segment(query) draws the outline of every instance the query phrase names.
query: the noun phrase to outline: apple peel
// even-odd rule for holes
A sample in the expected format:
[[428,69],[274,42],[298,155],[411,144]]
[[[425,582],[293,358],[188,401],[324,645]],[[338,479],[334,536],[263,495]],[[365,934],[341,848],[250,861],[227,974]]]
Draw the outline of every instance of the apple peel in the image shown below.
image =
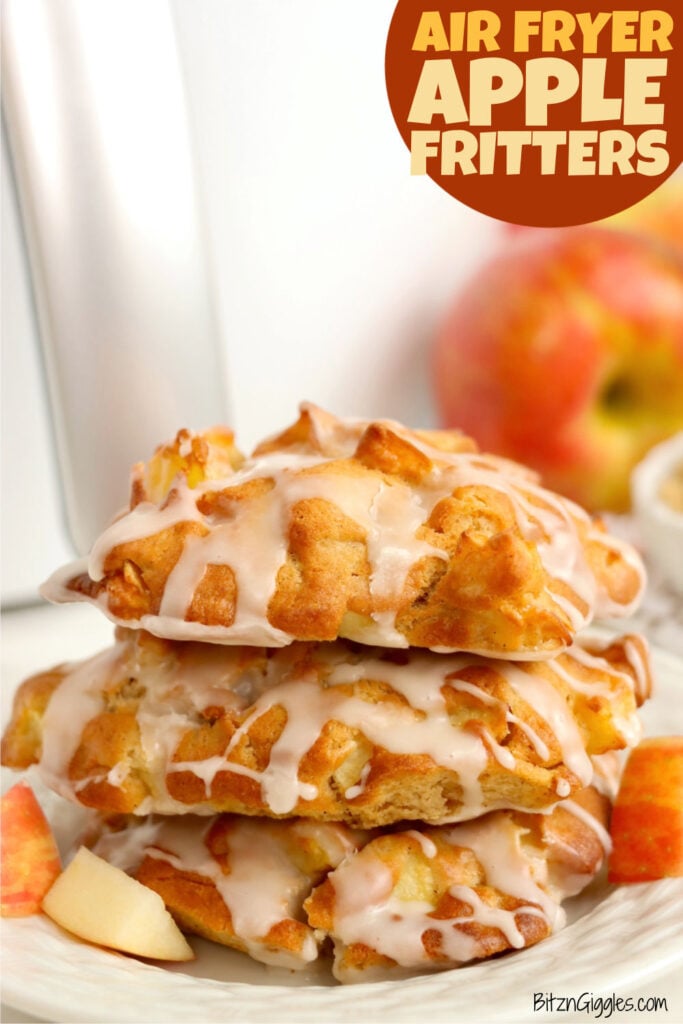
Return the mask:
[[669,877],[683,877],[683,736],[646,738],[633,750],[625,767],[613,811],[610,830],[613,844],[608,871],[608,881],[624,883],[653,881]]
[[2,797],[0,808],[0,818],[2,831],[0,917],[21,917],[38,913],[44,897],[61,871],[61,862],[55,838],[43,811],[31,787],[21,781],[10,788]]

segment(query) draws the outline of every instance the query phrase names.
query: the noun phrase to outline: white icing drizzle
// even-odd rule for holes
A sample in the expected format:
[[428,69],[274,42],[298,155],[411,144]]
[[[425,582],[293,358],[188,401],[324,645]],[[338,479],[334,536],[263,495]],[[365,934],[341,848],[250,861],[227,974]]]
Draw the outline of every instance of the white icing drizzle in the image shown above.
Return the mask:
[[162,820],[150,818],[118,831],[109,832],[105,831],[100,835],[92,848],[93,852],[121,870],[132,874],[138,869],[144,858],[146,849],[155,844],[162,826]]
[[472,850],[485,873],[487,884],[518,899],[540,906],[552,930],[564,924],[564,913],[544,888],[547,877],[547,868],[545,860],[535,861],[522,849],[521,838],[523,832],[507,814],[490,814],[480,820],[461,824],[445,832],[445,838],[454,845]]
[[[298,778],[301,762],[328,722],[337,721],[364,735],[371,743],[396,755],[428,755],[436,765],[456,772],[463,791],[459,819],[471,818],[493,808],[485,804],[479,777],[493,756],[508,772],[518,770],[512,752],[482,726],[477,730],[453,725],[446,697],[450,689],[468,693],[487,706],[503,708],[507,721],[523,731],[542,763],[550,756],[547,741],[499,698],[458,675],[470,668],[493,669],[548,726],[558,742],[562,762],[586,785],[594,774],[580,729],[562,690],[530,667],[466,654],[440,656],[413,649],[402,666],[369,652],[366,657],[342,644],[296,645],[268,657],[258,649],[195,644],[158,644],[151,653],[131,638],[80,665],[70,667],[51,697],[45,718],[41,774],[62,795],[75,797],[89,781],[105,779],[113,785],[124,785],[130,771],[126,760],[112,767],[108,774],[69,783],[69,767],[87,722],[104,710],[103,692],[128,679],[135,683],[135,703],[145,775],[156,788],[151,798],[136,813],[209,812],[213,783],[219,771],[240,774],[258,781],[265,804],[274,814],[289,814],[317,796],[316,787]],[[181,736],[197,722],[199,714],[213,706],[244,716],[223,754],[197,761],[173,761]],[[259,718],[277,705],[286,712],[286,722],[263,771],[241,765],[230,759],[241,739]],[[176,802],[167,791],[167,773],[188,771],[204,781],[206,800],[192,806]],[[384,684],[404,700],[389,699],[373,702],[347,690],[364,679]],[[348,802],[364,796],[374,761],[369,757],[355,782],[345,788]],[[621,679],[603,658],[588,654],[585,667],[597,677]],[[552,672],[571,685],[574,677],[555,660],[548,665]],[[561,659],[565,667],[581,648],[575,646]],[[567,796],[563,785],[555,790],[559,797]]]
[[[593,654],[579,643],[574,643],[565,652],[565,656],[590,669],[596,669],[603,674],[613,679],[620,680],[628,689],[633,690],[633,678],[629,673],[618,670],[599,654]],[[583,682],[575,677],[563,672],[561,659],[559,665],[560,673],[575,690],[583,689],[587,693],[595,693],[599,687],[605,696],[611,696],[611,688],[609,683]],[[631,665],[630,648],[638,649],[627,637],[623,643],[624,651]]]
[[[516,923],[516,915],[523,914],[540,917],[544,917],[543,913],[538,907],[524,906],[512,911],[490,905],[484,902],[472,888],[459,885],[452,885],[449,890],[451,895],[469,904],[473,912],[473,917],[467,916],[452,919],[451,924],[466,923],[474,919],[480,925],[496,928],[503,932],[507,941],[512,948],[524,948],[525,940]],[[448,941],[445,945],[445,952],[449,952]],[[446,932],[449,938],[454,934]]]
[[202,518],[196,506],[196,494],[189,487],[184,479],[179,479],[177,485],[169,496],[165,506],[160,507],[150,502],[142,502],[130,511],[120,513],[94,543],[87,561],[87,572],[94,581],[102,580],[104,574],[104,564],[110,551],[119,544],[140,540],[157,533],[182,521],[192,521],[201,522]]
[[594,767],[594,776],[591,784],[597,791],[613,803],[618,792],[622,768],[622,759],[618,751],[609,751],[600,755],[594,755],[592,759]]
[[431,511],[430,503],[423,503],[421,493],[401,484],[382,484],[370,508],[370,515],[375,525],[368,535],[367,544],[368,556],[372,569],[370,592],[375,600],[374,618],[387,638],[387,643],[398,642],[399,647],[408,644],[404,636],[395,629],[393,625],[409,571],[420,559],[429,556],[448,561],[447,552],[416,538],[416,531],[428,518]]
[[[587,562],[584,549],[579,540],[575,519],[587,524],[590,518],[582,509],[530,482],[525,482],[523,491],[516,494],[513,503],[519,528],[523,536],[536,543],[541,560],[551,579],[567,584],[580,600],[584,601],[590,609],[595,599],[597,584]],[[558,607],[565,610],[566,600],[549,589],[548,594]],[[588,617],[576,607],[573,628],[579,628],[579,618],[584,625]],[[535,497],[540,504],[529,500],[528,495]]]
[[[268,656],[260,649],[204,645],[161,645],[161,653],[131,639],[80,665],[71,666],[51,698],[44,721],[42,775],[64,795],[73,795],[90,780],[68,784],[68,766],[88,721],[105,709],[102,692],[129,678],[136,685],[136,709],[144,761],[141,769],[155,788],[151,798],[136,813],[212,812],[205,803],[189,806],[172,799],[167,788],[167,774],[187,771],[203,781],[208,802],[217,773],[230,772],[257,780],[264,802],[274,814],[289,814],[318,795],[315,786],[298,778],[301,762],[330,720],[339,722],[364,735],[370,743],[397,755],[429,755],[435,764],[456,773],[463,796],[458,818],[468,819],[493,808],[485,803],[479,778],[493,755],[504,770],[517,771],[513,753],[484,729],[455,726],[448,711],[448,689],[469,693],[486,705],[503,707],[507,721],[522,729],[542,762],[549,756],[548,746],[535,730],[501,700],[457,675],[472,666],[493,669],[544,722],[556,737],[563,762],[585,786],[592,780],[593,768],[569,704],[550,679],[514,663],[480,659],[474,655],[443,656],[412,650],[403,665],[378,657],[375,650],[364,656],[343,644],[297,645]],[[200,713],[213,705],[244,717],[223,754],[199,760],[173,762],[181,737],[196,724]],[[286,720],[263,771],[243,766],[231,759],[240,741],[258,719],[276,706],[285,710]],[[347,690],[364,679],[385,685],[404,700],[369,701]],[[363,797],[373,764],[369,756],[356,782],[346,787],[347,801]],[[127,762],[120,762],[104,776],[111,785],[124,785],[128,773]],[[605,660],[593,658],[589,669],[599,675],[610,670]]]
[[576,631],[580,630],[587,622],[586,617],[577,608],[574,602],[561,594],[555,592],[549,587],[545,587],[545,592],[556,605],[559,608],[565,613],[573,630]]
[[199,874],[213,883],[230,913],[234,932],[252,957],[261,962],[297,969],[317,958],[318,949],[313,933],[309,929],[299,954],[269,946],[265,937],[272,926],[286,919],[295,917],[311,888],[311,880],[296,868],[277,836],[261,822],[235,819],[227,833],[227,858],[230,873],[225,873],[207,848],[205,842],[207,830],[199,831],[196,823],[176,819],[165,823],[156,840],[156,848],[147,848],[146,855],[167,861],[174,867]]
[[[137,620],[119,620],[112,616],[107,605],[106,594],[102,593],[96,603],[107,616],[122,625],[144,629],[151,633],[179,641],[196,641],[228,646],[246,641],[236,640],[233,633],[217,635],[215,630],[225,628],[231,631],[233,627],[224,627],[208,626],[199,622],[190,622],[169,616],[147,614],[142,616]],[[246,635],[250,646],[266,646],[275,648],[286,646],[292,642],[292,636],[271,626],[266,619],[254,626]],[[240,609],[240,619],[244,614]]]
[[438,851],[435,843],[425,834],[416,829],[406,830],[404,834],[416,840],[419,844],[423,853],[428,859],[432,859],[436,857]]
[[[642,734],[642,726],[633,708],[633,713],[618,714],[614,698],[619,686],[623,687],[637,699],[644,700],[647,693],[647,670],[639,654],[638,647],[631,641],[625,638],[621,648],[634,669],[634,676],[615,668],[605,658],[592,654],[575,642],[553,665],[554,670],[574,691],[591,696],[598,696],[612,703],[611,714],[615,726],[621,734],[625,743],[629,746],[636,745]],[[572,661],[599,672],[604,679],[583,680],[567,669],[566,663]],[[644,690],[642,698],[638,698],[637,694],[640,689]],[[641,674],[640,682],[638,675],[639,670]],[[634,653],[636,657],[634,666]]]
[[313,840],[323,851],[330,865],[337,866],[348,855],[356,851],[363,840],[365,833],[354,831],[342,824],[317,821],[313,819],[298,819],[295,824],[285,823],[279,827],[294,829],[297,836],[304,840]]
[[[298,969],[317,956],[317,944],[311,931],[298,954],[272,948],[265,939],[272,926],[287,919],[302,919],[302,905],[316,880],[295,865],[291,850],[312,838],[326,853],[334,897],[331,932],[335,943],[335,974],[342,981],[366,980],[366,973],[343,968],[344,948],[359,942],[394,960],[401,968],[438,968],[475,959],[484,953],[479,940],[457,926],[474,924],[499,930],[510,948],[519,949],[526,944],[519,917],[539,917],[551,932],[563,926],[566,917],[558,901],[584,887],[592,874],[549,873],[548,848],[524,845],[525,830],[508,814],[498,812],[469,823],[435,829],[414,829],[392,835],[393,842],[416,841],[427,862],[439,858],[439,841],[473,853],[485,874],[481,884],[521,902],[513,911],[489,904],[471,886],[453,882],[446,891],[469,909],[449,918],[433,917],[439,898],[405,899],[400,894],[401,873],[395,874],[391,864],[400,864],[400,859],[381,860],[371,836],[355,835],[343,826],[308,821],[278,822],[230,816],[227,830],[221,832],[222,865],[211,853],[206,839],[217,818],[205,824],[192,816],[147,822],[119,833],[103,835],[94,851],[125,870],[135,871],[145,856],[166,861],[178,870],[199,874],[212,883],[230,912],[235,936],[252,957],[266,963]],[[572,800],[561,805],[595,832],[608,853],[610,836],[593,816]],[[438,951],[448,962],[432,960],[425,947],[425,934],[438,935]],[[425,892],[432,894],[431,884],[425,880]]]
[[[119,643],[95,656],[69,668],[49,701],[42,723],[42,750],[40,762],[40,773],[45,784],[63,796],[71,796],[72,786],[68,779],[68,768],[80,744],[83,731],[87,723],[105,710],[103,695],[103,682],[116,674],[125,657],[127,644]],[[87,785],[87,779],[81,785]]]
[[562,778],[557,778],[555,785],[555,790],[558,796],[562,798],[567,797],[571,791],[571,787],[567,780]]
[[[363,944],[392,959],[402,967],[439,967],[445,964],[432,961],[426,951],[423,940],[425,932],[438,933],[440,950],[452,964],[464,963],[482,954],[479,941],[456,926],[473,923],[500,930],[511,948],[520,948],[526,943],[516,920],[518,915],[531,915],[544,919],[551,930],[562,925],[565,917],[556,902],[543,887],[545,861],[540,869],[522,849],[520,839],[522,830],[505,815],[493,814],[473,823],[440,829],[437,833],[455,846],[473,850],[485,873],[485,884],[521,901],[521,906],[512,911],[486,904],[470,886],[451,884],[449,893],[469,907],[471,913],[447,919],[431,917],[436,905],[426,900],[405,900],[396,895],[394,877],[390,868],[376,853],[372,844],[342,863],[329,877],[335,893],[333,931],[337,953],[335,975],[343,981],[355,981],[353,969],[344,970],[343,963],[344,948],[357,943]],[[411,830],[404,835],[414,839],[420,836],[430,842],[424,856],[430,859],[439,851],[430,836],[437,834],[431,829],[425,834]],[[394,838],[400,842],[403,836],[399,834]],[[543,877],[537,880],[534,871]]]
[[[430,712],[423,718],[417,717],[412,709],[387,702],[376,704],[342,693],[333,684],[321,690],[317,681],[299,678],[280,684],[259,699],[250,715],[234,734],[223,758],[214,758],[201,763],[185,762],[169,765],[169,771],[193,771],[210,783],[218,770],[228,770],[257,780],[261,783],[262,797],[275,814],[289,814],[295,807],[298,799],[312,799],[317,795],[314,788],[298,779],[298,768],[302,757],[313,744],[327,721],[336,720],[361,731],[374,744],[397,754],[429,754],[438,764],[457,772],[468,813],[478,813],[482,808],[482,797],[478,779],[487,763],[486,749],[479,738],[469,732],[456,730],[450,722],[443,698],[437,688],[426,685],[417,708],[424,710],[425,698]],[[262,773],[228,761],[231,752],[252,724],[271,707],[277,705],[287,711],[287,721],[280,736],[272,748],[269,763]],[[385,666],[395,671],[399,666]]]
[[168,579],[159,613],[168,621],[184,621],[192,597],[203,576],[208,565],[229,564],[234,575],[237,591],[236,614],[230,629],[232,642],[282,645],[288,643],[292,637],[270,625],[264,612],[274,591],[277,573],[286,558],[286,546],[278,506],[267,497],[237,505],[233,520],[215,526],[207,536],[188,538],[180,558]]
[[[504,702],[487,693],[475,685],[463,680],[449,679],[449,685],[455,690],[468,693],[490,706],[505,707],[506,717],[507,722],[518,726],[527,737],[531,743],[539,757],[544,761],[549,757],[550,753],[549,749],[545,743],[532,727],[511,712]],[[489,738],[493,743],[493,737]]]
[[[435,907],[426,901],[400,899],[393,894],[395,882],[391,869],[375,853],[370,845],[355,856],[344,861],[329,877],[335,892],[333,930],[336,944],[351,945],[359,942],[393,959],[401,966],[411,967],[430,964],[422,942],[422,935],[429,927],[444,932],[452,926],[451,922],[440,922],[427,916]],[[461,961],[476,955],[474,941],[462,934]],[[335,971],[340,980],[352,980],[341,973]]]
[[559,692],[547,680],[523,670],[521,667],[510,664],[506,667],[505,674],[506,680],[526,703],[537,711],[548,724],[559,742],[564,763],[579,779],[584,786],[589,784],[592,776],[593,769],[576,721],[567,703]]
[[610,854],[612,847],[612,842],[610,834],[601,823],[593,815],[577,802],[571,799],[565,799],[561,805],[565,810],[573,815],[581,821],[594,832],[600,841],[606,856]]
[[[636,685],[635,688],[636,696],[639,702],[645,701],[649,695],[650,691],[650,677],[646,660],[637,644],[631,638],[626,638],[624,645],[624,651],[629,662],[634,672]],[[641,642],[645,645],[646,641],[641,637]]]
[[121,788],[122,783],[126,781],[130,773],[130,767],[124,763],[120,762],[107,772],[88,776],[83,779],[73,783],[73,792],[77,794],[92,784],[105,782],[115,788]]
[[[580,522],[592,540],[616,551],[644,578],[639,558],[629,546],[592,527],[585,511],[539,486],[518,467],[489,455],[444,452],[387,421],[387,426],[430,459],[432,466],[417,486],[362,470],[351,478],[329,469],[329,455],[313,455],[289,449],[247,460],[227,481],[208,480],[191,490],[182,476],[177,478],[172,492],[162,509],[145,501],[112,523],[95,544],[87,565],[92,580],[103,579],[105,558],[115,545],[153,535],[180,522],[199,522],[210,531],[205,536],[186,538],[183,554],[167,580],[159,614],[125,622],[174,639],[199,639],[222,643],[285,645],[294,638],[268,623],[268,607],[276,587],[277,575],[287,558],[287,524],[296,502],[316,498],[330,502],[363,528],[370,571],[371,622],[354,622],[352,639],[396,647],[407,647],[407,639],[395,627],[409,570],[423,557],[448,560],[448,553],[416,537],[438,502],[463,486],[480,485],[493,489],[509,498],[522,538],[535,545],[549,579],[566,585],[570,594],[557,594],[553,585],[546,588],[547,596],[575,631],[588,623],[596,612],[622,615],[626,610],[600,591],[586,558],[576,522]],[[237,584],[235,622],[230,626],[208,626],[184,620],[207,565],[229,564]],[[258,498],[234,503],[232,514],[201,515],[196,505],[206,493],[224,489],[228,502],[231,489],[257,479],[272,480],[272,488]],[[347,426],[310,408],[314,430],[334,452],[353,454],[363,421]],[[83,570],[83,562],[51,577],[42,590],[50,600],[81,599],[66,587],[69,579]],[[99,604],[114,620],[103,594]],[[526,652],[528,657],[542,657],[544,652]]]
[[[82,557],[55,570],[39,588],[39,592],[45,599],[55,603],[78,602],[90,601],[90,598],[85,595],[69,589],[69,583],[74,579],[88,574],[88,557]],[[104,607],[105,614],[109,615],[108,609]]]
[[[581,679],[565,667],[564,661],[559,658],[553,664],[553,669],[574,691],[588,695],[600,696],[608,699],[612,696],[613,688],[608,679],[586,681]],[[574,661],[596,668],[598,664],[606,666],[604,659],[595,659],[577,645],[573,645],[562,655],[563,660],[570,656]],[[609,677],[625,679],[630,690],[633,682],[627,677],[607,666],[603,668],[603,672]],[[582,655],[588,655],[585,659]]]
[[497,742],[488,730],[482,730],[482,736],[487,748],[491,753],[500,766],[507,770],[514,771],[516,763],[514,756],[508,749]]
[[459,692],[463,692],[473,696],[483,704],[489,706],[502,706],[503,702],[474,684],[466,680],[459,679],[452,677],[448,677],[446,681],[449,687]]
[[187,806],[172,799],[164,786],[167,766],[181,736],[191,726],[192,714],[218,701],[222,707],[240,709],[254,700],[255,687],[248,685],[248,676],[240,670],[238,651],[226,657],[226,648],[215,649],[209,646],[175,647],[173,655],[165,659],[145,659],[144,670],[138,662],[134,642],[122,640],[97,656],[67,667],[65,675],[51,697],[42,722],[42,751],[38,769],[44,783],[66,797],[76,795],[90,783],[105,781],[119,788],[129,776],[129,767],[121,761],[104,774],[97,773],[74,783],[69,782],[68,770],[87,723],[105,710],[104,691],[117,681],[129,678],[142,680],[145,691],[139,702],[136,715],[149,778],[157,787],[151,799],[136,810],[138,814],[148,813],[153,808],[164,813],[187,812]]
[[[362,678],[373,678],[388,682],[395,691],[402,694],[414,709],[425,712],[430,722],[437,715],[442,719],[447,717],[446,704],[441,690],[445,683],[457,690],[468,688],[467,682],[446,677],[472,663],[472,656],[457,656],[447,659],[431,658],[429,654],[413,654],[412,672],[406,672],[404,667],[366,659],[358,665],[341,665],[336,667],[328,682],[333,685],[345,682],[355,682]],[[511,752],[497,742],[487,730],[482,730],[481,736],[485,746],[504,769],[515,771],[515,760]],[[477,792],[474,781],[461,767],[459,771],[460,783],[464,785],[466,802],[469,794],[474,801]],[[503,703],[479,690],[486,703]],[[442,758],[436,757],[437,762],[450,767]],[[447,727],[452,738],[452,726],[447,718]],[[470,686],[469,693],[478,688]],[[508,721],[515,717],[510,712]],[[434,758],[434,751],[430,748],[429,752]],[[446,747],[449,742],[446,736]]]
[[136,871],[145,856],[166,861],[178,870],[198,874],[212,883],[230,912],[234,934],[254,959],[267,964],[299,969],[318,957],[318,949],[313,930],[307,929],[299,952],[273,947],[266,938],[272,926],[289,919],[303,920],[302,903],[311,891],[314,879],[296,866],[287,847],[310,838],[318,843],[329,860],[328,868],[333,868],[356,847],[350,831],[339,825],[315,822],[269,822],[257,819],[232,817],[224,833],[226,869],[215,859],[207,845],[208,834],[216,819],[205,822],[190,815],[163,821],[157,819],[121,832],[102,835],[94,849],[99,855],[128,871]]

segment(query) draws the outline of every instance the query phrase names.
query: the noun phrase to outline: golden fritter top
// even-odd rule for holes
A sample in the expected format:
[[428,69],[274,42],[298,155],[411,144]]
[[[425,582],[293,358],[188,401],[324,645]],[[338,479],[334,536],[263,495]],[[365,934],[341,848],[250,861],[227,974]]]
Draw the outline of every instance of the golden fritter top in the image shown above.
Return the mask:
[[54,601],[91,600],[117,623],[145,629],[161,637],[231,644],[284,646],[295,640],[327,641],[341,637],[372,645],[469,651],[507,658],[540,659],[561,651],[595,615],[626,615],[637,603],[645,579],[639,558],[629,546],[611,537],[578,506],[542,488],[532,473],[508,460],[478,453],[469,439],[454,431],[411,431],[394,422],[339,419],[311,405],[303,405],[297,423],[261,444],[241,465],[230,435],[216,431],[195,438],[183,431],[173,444],[160,448],[149,465],[134,470],[131,506],[98,539],[88,559],[60,571],[44,586],[43,595]]

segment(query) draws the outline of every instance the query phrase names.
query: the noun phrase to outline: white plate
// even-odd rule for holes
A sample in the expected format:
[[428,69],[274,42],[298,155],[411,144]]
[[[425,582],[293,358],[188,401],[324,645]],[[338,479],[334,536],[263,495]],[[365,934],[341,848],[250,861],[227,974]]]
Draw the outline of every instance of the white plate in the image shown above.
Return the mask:
[[[531,1020],[534,992],[564,995],[623,993],[683,964],[683,929],[680,909],[683,904],[683,878],[617,888],[599,880],[567,906],[571,923],[562,931],[535,947],[478,965],[422,977],[346,987],[332,986],[322,973],[292,974],[255,964],[239,954],[193,939],[198,955],[196,962],[167,969],[108,952],[73,940],[42,916],[3,922],[3,1001],[19,1010],[52,1020],[105,1024],[249,1022],[256,1024],[388,1020],[399,1022],[430,1020],[435,1022]],[[657,692],[642,713],[646,735],[683,733],[683,661],[663,652],[654,652]],[[39,614],[42,653],[58,651],[65,635],[56,636],[50,610],[14,620],[5,661],[15,679],[44,658],[36,658],[35,645],[25,646],[26,632],[33,632]],[[65,624],[63,608],[56,622]],[[29,662],[23,670],[19,663],[24,657]],[[81,621],[75,614],[70,625]]]

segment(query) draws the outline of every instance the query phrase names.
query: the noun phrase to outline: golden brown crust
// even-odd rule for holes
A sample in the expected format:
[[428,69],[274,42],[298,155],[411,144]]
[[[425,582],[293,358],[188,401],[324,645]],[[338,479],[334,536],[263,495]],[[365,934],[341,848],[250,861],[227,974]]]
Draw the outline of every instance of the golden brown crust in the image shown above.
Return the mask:
[[41,717],[49,705],[52,736],[62,715],[84,715],[75,749],[62,751],[63,765],[42,764],[48,782],[77,801],[105,812],[170,813],[228,811],[251,815],[303,816],[372,827],[400,820],[455,821],[501,806],[545,810],[590,779],[589,755],[625,747],[636,738],[634,670],[625,651],[638,642],[628,637],[610,646],[604,659],[576,647],[552,662],[506,663],[471,655],[442,656],[419,651],[385,652],[339,642],[333,645],[298,644],[279,650],[171,643],[145,634],[120,631],[117,646],[91,662],[34,678],[21,686],[3,746],[4,763],[17,768],[41,760]]
[[[370,644],[473,651],[521,658],[550,656],[567,646],[576,630],[598,613],[623,614],[635,603],[643,584],[642,567],[632,549],[611,539],[576,506],[540,488],[531,474],[509,461],[477,454],[471,441],[458,433],[410,431],[392,422],[345,421],[305,404],[297,423],[257,447],[254,456],[235,472],[223,446],[214,458],[211,435],[184,438],[158,451],[149,467],[136,468],[132,514],[117,521],[100,539],[90,573],[81,566],[57,573],[43,591],[51,600],[94,600],[116,621],[172,638],[281,646],[296,639],[321,641],[344,637]],[[179,452],[204,451],[203,460]]]
[[548,867],[548,878],[550,884],[572,895],[583,887],[585,876],[592,876],[597,873],[605,857],[605,835],[594,828],[586,827],[585,820],[572,810],[573,805],[588,813],[605,831],[608,827],[611,811],[611,800],[592,786],[574,793],[571,804],[559,803],[551,815],[530,815],[518,814],[517,819],[521,825],[529,829],[529,841],[544,849]]
[[246,953],[263,962],[299,969],[316,958],[322,937],[313,932],[302,909],[304,900],[324,877],[367,838],[363,833],[355,833],[340,824],[323,824],[299,820],[277,821],[222,815],[214,818],[152,819],[138,823],[119,821],[101,827],[95,834],[94,850],[101,856],[120,865],[148,887],[158,892],[182,929]]
[[[184,930],[247,953],[264,962],[300,968],[318,956],[333,939],[336,976],[344,982],[395,974],[397,967],[409,970],[441,969],[533,944],[548,936],[560,920],[561,900],[585,887],[601,867],[605,852],[599,838],[607,823],[609,804],[590,787],[577,793],[575,804],[561,804],[546,816],[497,811],[470,824],[432,828],[420,825],[356,834],[342,826],[300,820],[278,821],[223,815],[213,818],[159,819],[100,833],[95,852],[122,865],[158,894]],[[578,805],[587,812],[582,818],[568,808]]]
[[[575,803],[588,813],[580,818],[571,809],[571,802],[560,804],[548,816],[499,811],[471,823],[435,828],[423,827],[377,836],[330,873],[304,904],[310,924],[333,937],[335,951],[334,975],[342,982],[372,980],[381,972],[403,969],[435,969],[484,958],[512,949],[530,946],[548,936],[558,921],[562,899],[583,889],[599,870],[606,854],[601,838],[608,824],[609,803],[591,787],[578,792]],[[369,913],[362,914],[365,899]]]
[[35,675],[24,681],[14,697],[11,722],[3,735],[1,745],[1,764],[16,768],[26,768],[40,759],[42,751],[42,728],[43,718],[51,697],[57,687],[62,683],[67,667],[62,664],[52,669]]
[[[263,958],[268,960],[268,954],[281,954],[307,962],[318,950],[314,948],[307,953],[306,945],[313,946],[314,936],[304,917],[302,910],[303,897],[313,886],[337,861],[330,862],[319,846],[313,858],[304,843],[300,842],[296,864],[291,854],[292,847],[297,841],[296,824],[270,822],[254,830],[254,842],[274,841],[283,857],[288,859],[288,870],[282,881],[287,884],[279,895],[281,905],[279,918],[266,926],[262,934],[246,937],[241,931],[239,913],[236,920],[214,883],[204,875],[179,868],[158,856],[146,856],[136,873],[136,879],[159,893],[181,927],[216,942],[247,952],[254,952],[256,944],[264,948]],[[244,826],[236,819],[221,816],[210,828],[204,842],[208,853],[227,876],[244,867],[230,850],[230,833]],[[259,886],[273,883],[258,877],[259,851],[253,846],[252,853],[255,869],[250,878],[240,877],[243,901],[248,904],[256,899]],[[293,906],[292,890],[296,886],[302,893]],[[243,849],[236,855],[243,862],[247,855]],[[351,849],[350,834],[345,839]],[[163,833],[159,841],[163,852]],[[247,891],[249,885],[254,887],[252,892]]]
[[163,858],[146,857],[134,876],[143,884],[157,892],[162,898],[183,930],[219,943],[244,950],[244,946],[236,939],[229,909],[221,898],[214,884],[204,876],[190,871],[180,871]]

